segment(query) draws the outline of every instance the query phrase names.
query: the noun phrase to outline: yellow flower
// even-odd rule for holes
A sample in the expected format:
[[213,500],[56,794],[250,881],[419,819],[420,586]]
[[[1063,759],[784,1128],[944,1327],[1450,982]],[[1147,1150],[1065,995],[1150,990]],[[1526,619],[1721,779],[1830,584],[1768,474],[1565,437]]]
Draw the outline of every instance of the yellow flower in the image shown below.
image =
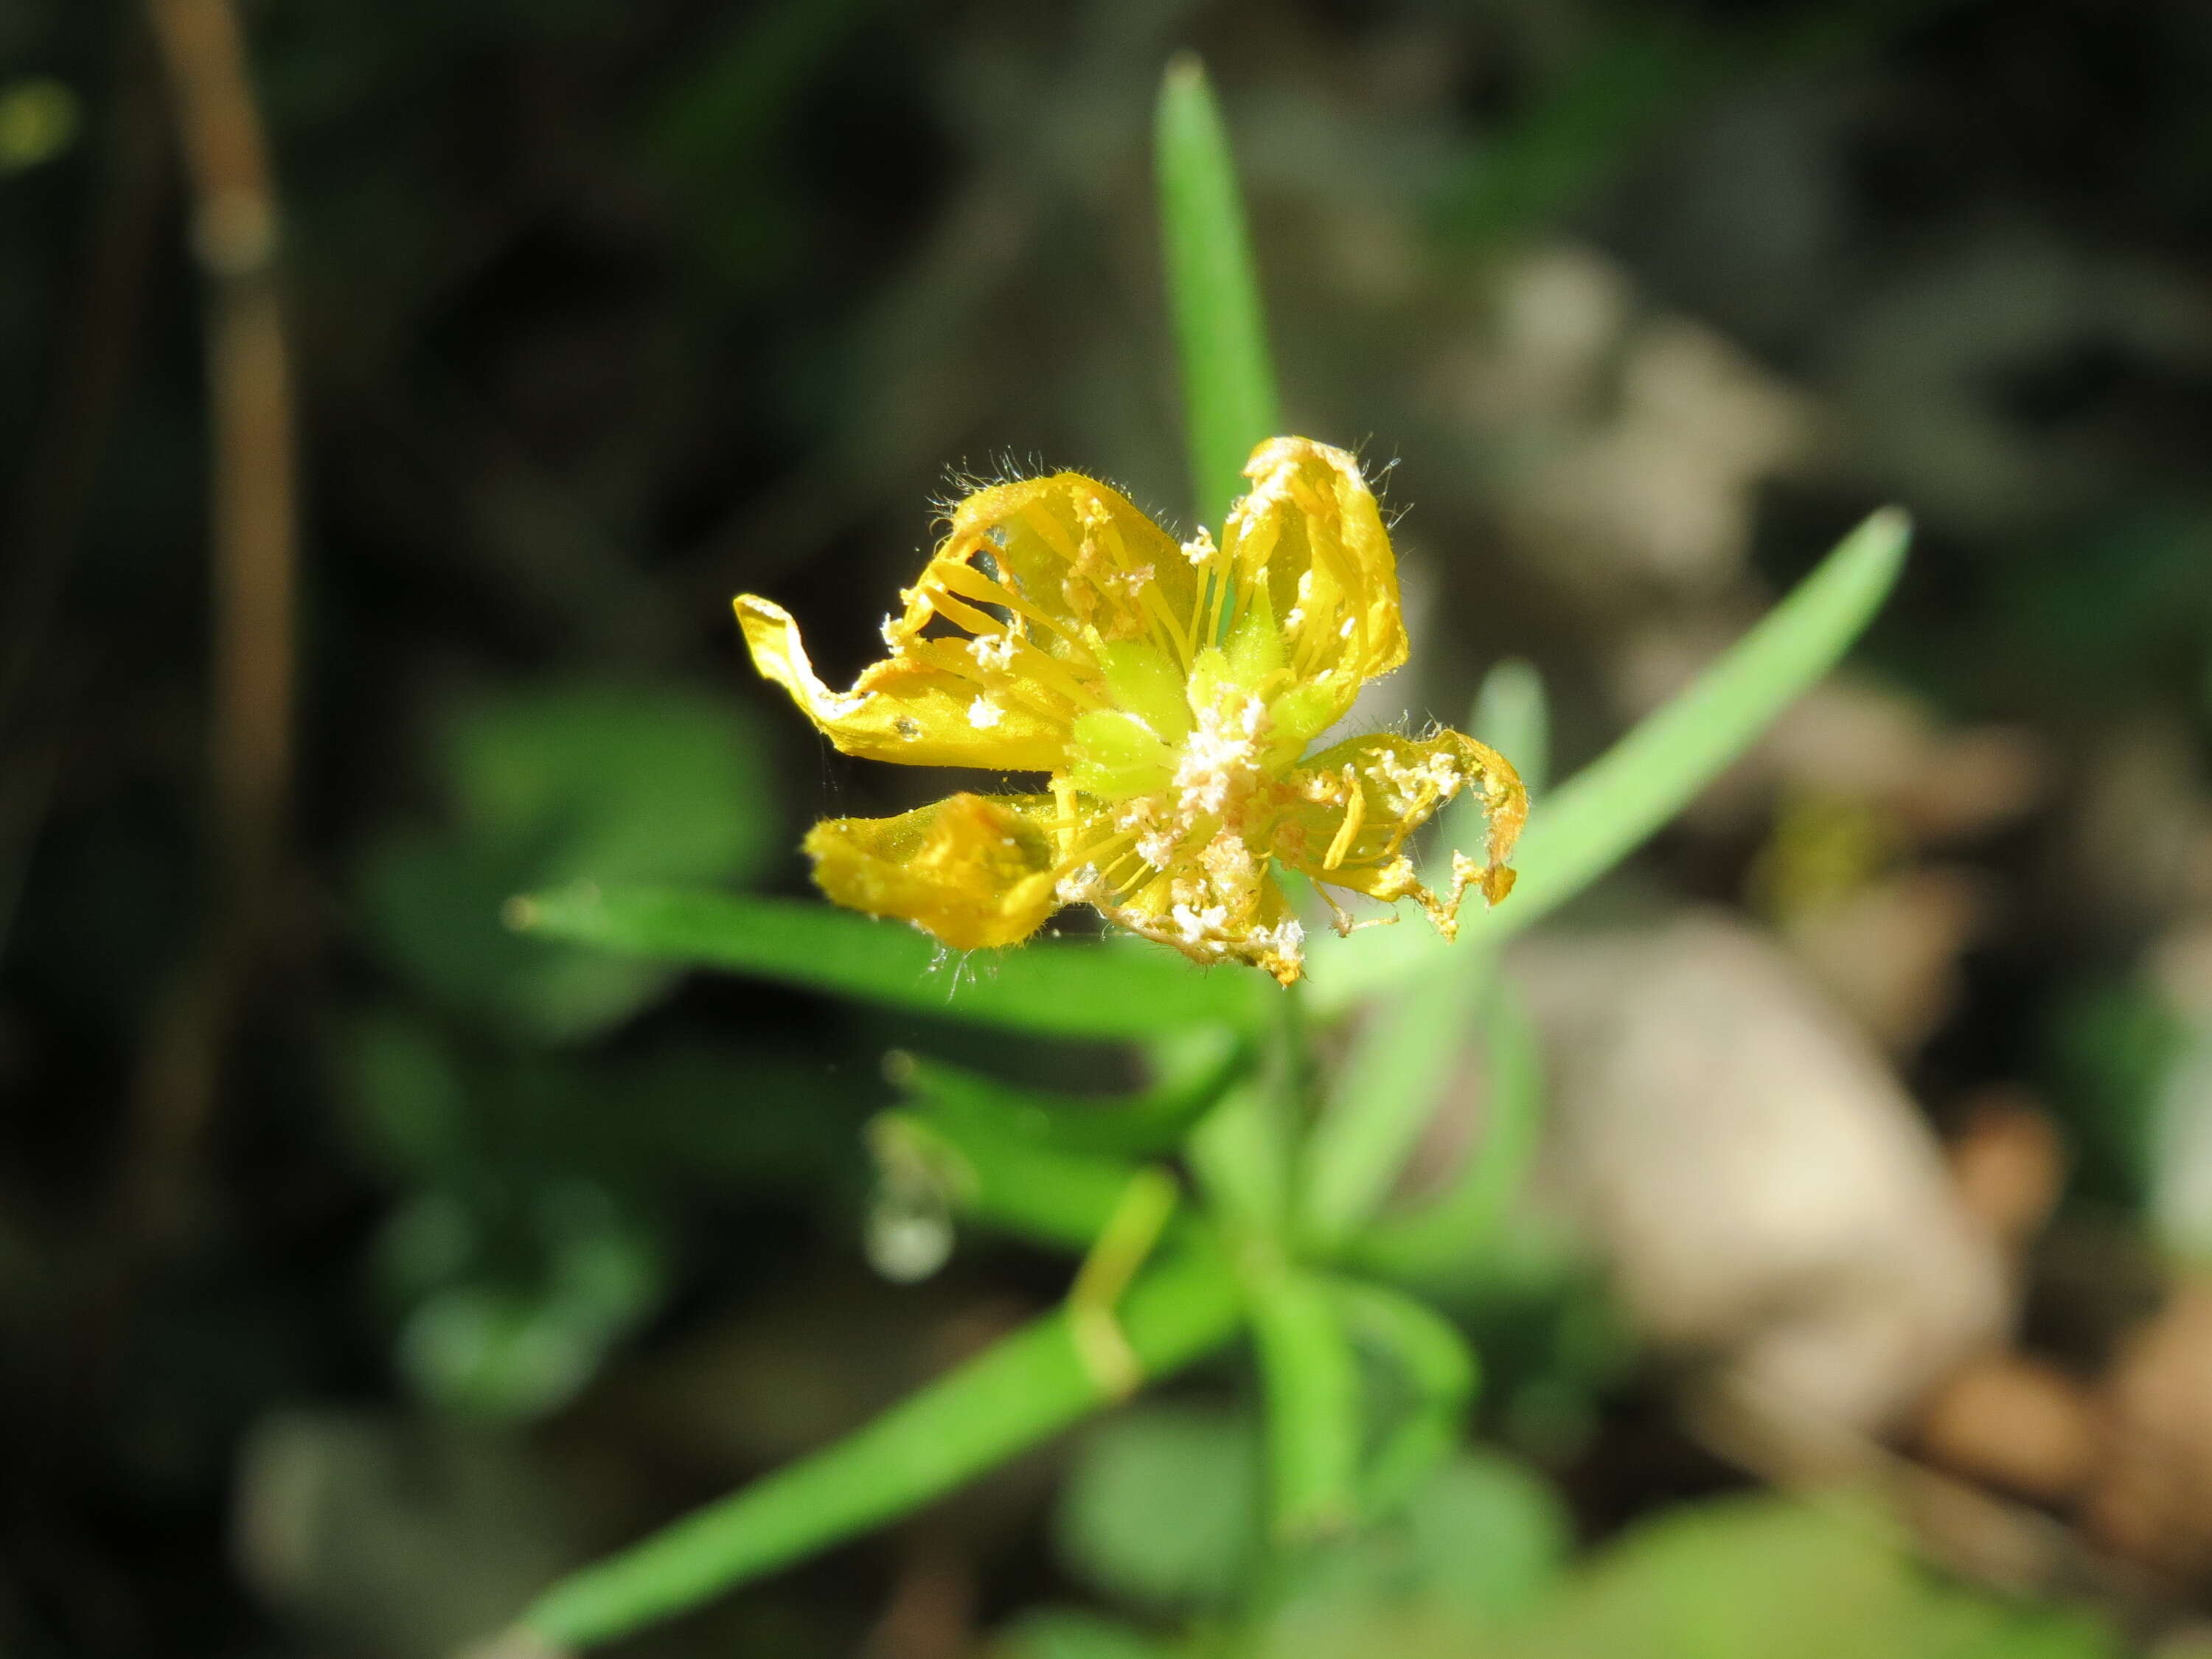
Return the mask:
[[[1350,709],[1363,683],[1397,668],[1407,655],[1390,540],[1352,457],[1304,438],[1279,437],[1259,446],[1244,471],[1254,487],[1231,510],[1218,547],[1204,531],[1181,546],[1114,489],[1073,472],[1001,484],[970,494],[884,636],[890,653],[840,694],[815,675],[790,615],[751,594],[734,602],[753,660],[844,753],[894,762],[1049,774],[1048,792],[1019,795],[958,794],[894,818],[825,820],[805,840],[818,884],[838,904],[910,921],[955,948],[1008,945],[1030,937],[1060,904],[1085,902],[1119,924],[1206,963],[1232,959],[1263,967],[1286,986],[1301,975],[1303,931],[1272,868],[1276,863],[1311,878],[1345,932],[1352,921],[1326,890],[1332,885],[1387,902],[1413,897],[1448,938],[1467,884],[1497,902],[1512,884],[1505,861],[1527,812],[1526,793],[1510,763],[1486,745],[1451,730],[1419,739],[1380,732],[1305,751]],[[1452,890],[1441,899],[1419,882],[1404,847],[1411,833],[1465,787],[1475,790],[1488,816],[1487,862],[1455,856]]]

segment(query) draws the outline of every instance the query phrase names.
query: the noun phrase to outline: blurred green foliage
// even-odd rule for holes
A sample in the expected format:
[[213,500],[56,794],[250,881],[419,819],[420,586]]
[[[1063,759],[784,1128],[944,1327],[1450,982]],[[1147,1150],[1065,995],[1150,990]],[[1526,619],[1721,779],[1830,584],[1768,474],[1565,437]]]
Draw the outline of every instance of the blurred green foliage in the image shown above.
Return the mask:
[[[1358,1542],[1327,1548],[1285,1569],[1286,1587],[1263,1624],[1237,1650],[1271,1656],[1494,1653],[1516,1659],[1757,1659],[1779,1653],[1837,1659],[1876,1653],[1914,1659],[2024,1655],[2043,1659],[2103,1659],[2123,1650],[2095,1620],[2002,1601],[1946,1582],[1917,1563],[1873,1510],[1756,1496],[1694,1504],[1637,1528],[1581,1565],[1571,1565],[1566,1516],[1540,1476],[1493,1455],[1468,1455],[1439,1470],[1397,1522]],[[1206,1617],[1249,1583],[1258,1549],[1257,1463],[1250,1426],[1224,1417],[1155,1409],[1102,1427],[1091,1437],[1072,1476],[1058,1527],[1061,1547],[1085,1578],[1149,1615],[1196,1615],[1181,1638],[1076,1611],[1040,1610],[1014,1625],[995,1650],[1011,1659],[1084,1659],[1134,1654],[1200,1656],[1222,1650]]]
[[763,868],[781,825],[769,769],[745,714],[726,696],[581,684],[503,695],[453,709],[433,748],[449,826],[392,834],[363,854],[361,893],[369,933],[395,972],[427,1001],[521,1042],[583,1041],[617,1024],[665,989],[671,976],[646,964],[528,940],[501,922],[501,908],[514,894],[578,883],[740,882]]
[[745,1062],[695,1048],[576,1063],[559,1053],[606,1032],[666,992],[673,974],[648,963],[523,937],[501,919],[513,895],[544,884],[740,881],[764,866],[779,826],[769,771],[750,720],[724,696],[630,684],[572,680],[543,689],[515,689],[453,704],[431,747],[444,823],[387,834],[362,853],[359,888],[366,930],[402,995],[351,1019],[337,1056],[359,1143],[407,1194],[384,1226],[375,1255],[378,1289],[398,1316],[400,1373],[430,1402],[481,1419],[538,1417],[573,1400],[616,1344],[657,1311],[671,1288],[677,1193],[707,1178],[743,1185],[819,1176],[837,1156],[797,1064],[758,1054]]

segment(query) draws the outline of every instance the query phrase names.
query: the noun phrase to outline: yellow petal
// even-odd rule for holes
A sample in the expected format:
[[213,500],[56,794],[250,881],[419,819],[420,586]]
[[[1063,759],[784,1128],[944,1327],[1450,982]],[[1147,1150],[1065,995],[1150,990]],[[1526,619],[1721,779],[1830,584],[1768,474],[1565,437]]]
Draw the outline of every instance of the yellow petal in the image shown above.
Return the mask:
[[[1284,864],[1314,879],[1389,902],[1410,896],[1418,900],[1442,931],[1451,933],[1459,892],[1477,884],[1492,904],[1505,897],[1514,876],[1505,864],[1528,815],[1527,793],[1511,765],[1488,746],[1456,732],[1444,731],[1424,740],[1378,733],[1336,744],[1311,757],[1289,780],[1298,799],[1277,827],[1273,851]],[[1470,787],[1476,792],[1488,818],[1485,862],[1455,858],[1454,890],[1442,901],[1419,882],[1405,846],[1409,836],[1447,802]]]
[[1231,509],[1221,546],[1237,588],[1247,591],[1264,580],[1288,665],[1297,683],[1326,688],[1335,719],[1349,708],[1361,684],[1400,666],[1407,654],[1392,547],[1373,495],[1348,453],[1307,439],[1279,436],[1259,445],[1244,471],[1254,488]]
[[1049,823],[1056,810],[1050,796],[989,797],[963,793],[892,818],[827,820],[816,825],[803,845],[815,862],[814,880],[834,902],[877,916],[903,918],[956,949],[1012,945],[1029,937],[1058,906],[1054,881],[1054,850]]
[[910,653],[878,661],[863,672],[849,692],[837,693],[823,684],[812,669],[794,619],[774,603],[749,594],[735,600],[735,609],[755,665],[763,677],[784,687],[810,719],[842,753],[916,764],[1048,771],[1060,764],[1068,728],[1058,712],[1022,697],[1019,687],[1010,695]]
[[1187,663],[1198,578],[1180,546],[1117,491],[1080,474],[1061,473],[986,488],[969,495],[955,507],[945,537],[915,587],[907,592],[908,611],[890,629],[894,640],[916,637],[939,616],[972,632],[1003,623],[1088,682],[1101,678],[1097,648],[1103,643],[1144,640]]

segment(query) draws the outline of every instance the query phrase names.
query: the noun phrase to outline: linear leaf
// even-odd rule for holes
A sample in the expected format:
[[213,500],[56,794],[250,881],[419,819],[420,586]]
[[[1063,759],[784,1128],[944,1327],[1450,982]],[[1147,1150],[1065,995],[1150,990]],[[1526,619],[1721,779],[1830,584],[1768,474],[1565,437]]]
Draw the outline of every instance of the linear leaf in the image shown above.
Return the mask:
[[1493,979],[1485,1014],[1486,1092],[1481,1136],[1446,1189],[1416,1212],[1375,1222],[1352,1246],[1351,1257],[1365,1268],[1401,1278],[1418,1278],[1468,1259],[1480,1250],[1521,1191],[1539,1150],[1544,1113],[1542,1058],[1533,1016],[1509,979]]
[[[1064,1310],[1039,1319],[842,1440],[681,1520],[637,1545],[561,1581],[538,1601],[520,1621],[530,1638],[558,1649],[584,1648],[630,1634],[819,1549],[916,1508],[1058,1432],[1109,1401],[1104,1384],[1083,1364]],[[1239,1327],[1239,1296],[1217,1246],[1168,1257],[1138,1280],[1116,1310],[1124,1333],[1150,1378],[1173,1372],[1224,1343]]]
[[[1460,939],[1498,938],[1522,930],[1586,889],[1659,829],[1752,745],[1787,705],[1829,672],[1867,624],[1895,584],[1910,540],[1910,520],[1899,509],[1886,508],[1870,516],[1827,556],[1814,572],[1684,691],[1632,729],[1600,758],[1553,792],[1535,808],[1515,858],[1520,880],[1502,906],[1462,915]],[[1312,956],[1312,1001],[1318,1013],[1334,1013],[1436,963],[1449,948],[1422,928],[1373,928],[1341,941],[1322,939]]]
[[1272,1529],[1279,1542],[1304,1543],[1342,1532],[1354,1523],[1359,1512],[1358,1475],[1363,1432],[1361,1385],[1357,1356],[1328,1280],[1249,1249],[1241,1253],[1245,1295],[1263,1387]]
[[1382,1443],[1362,1481],[1363,1516],[1371,1521],[1397,1511],[1458,1443],[1464,1430],[1463,1418],[1480,1373],[1477,1358],[1459,1328],[1425,1304],[1372,1282],[1340,1278],[1329,1286],[1353,1335],[1387,1353],[1413,1386],[1413,1407]]
[[921,1055],[900,1054],[891,1077],[930,1117],[955,1117],[1020,1145],[1075,1152],[1156,1155],[1171,1151],[1251,1062],[1251,1045],[1227,1029],[1202,1029],[1188,1036],[1196,1046],[1171,1074],[1141,1092],[1121,1096],[1073,1096],[1030,1089]]
[[955,1208],[981,1223],[1038,1242],[1079,1251],[1091,1248],[1141,1165],[1113,1157],[1069,1152],[1005,1133],[988,1120],[967,1114],[894,1112],[879,1115],[870,1125],[870,1136],[880,1156],[908,1156],[948,1170]]
[[1182,375],[1187,442],[1199,521],[1218,529],[1232,501],[1244,491],[1242,470],[1253,447],[1279,430],[1275,380],[1233,157],[1208,78],[1199,58],[1185,53],[1170,63],[1164,80],[1156,115],[1156,160],[1167,289]]
[[605,891],[586,886],[518,899],[509,906],[510,921],[521,931],[696,968],[720,969],[957,1019],[1071,1036],[1139,1038],[1195,1024],[1254,1025],[1265,1012],[1264,996],[1277,990],[1262,976],[1236,969],[1207,972],[1164,950],[1129,941],[1044,939],[1003,951],[951,956],[915,930],[811,903],[712,892],[639,889]]
[[1475,1011],[1494,968],[1496,951],[1472,942],[1404,988],[1402,994],[1373,1012],[1336,1075],[1328,1109],[1316,1123],[1304,1148],[1300,1219],[1302,1237],[1324,1255],[1336,1250],[1380,1206],[1462,1062]]

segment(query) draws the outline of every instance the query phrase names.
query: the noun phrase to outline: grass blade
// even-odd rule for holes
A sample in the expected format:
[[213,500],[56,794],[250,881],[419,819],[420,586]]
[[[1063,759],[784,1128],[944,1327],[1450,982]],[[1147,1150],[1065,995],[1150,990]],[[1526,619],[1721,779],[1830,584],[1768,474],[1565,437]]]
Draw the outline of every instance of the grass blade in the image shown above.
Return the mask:
[[905,1111],[880,1114],[868,1127],[870,1142],[879,1159],[911,1159],[925,1169],[945,1171],[951,1206],[965,1217],[1020,1237],[1079,1252],[1090,1249],[1141,1166],[1122,1159],[1064,1151],[1005,1134],[987,1121],[971,1115]]
[[1334,1252],[1379,1208],[1466,1053],[1470,1023],[1494,968],[1496,951],[1474,944],[1445,959],[1370,1018],[1338,1075],[1330,1107],[1316,1123],[1304,1152],[1301,1232],[1309,1245],[1324,1254]]
[[1362,1439],[1361,1389],[1358,1358],[1328,1282],[1280,1261],[1255,1261],[1249,1251],[1243,1267],[1244,1289],[1263,1385],[1273,1534],[1279,1545],[1295,1546],[1339,1534],[1354,1523],[1359,1512],[1358,1478]]
[[1009,1141],[1059,1151],[1143,1157],[1164,1154],[1176,1148],[1197,1121],[1251,1064],[1250,1046],[1226,1030],[1202,1028],[1192,1036],[1206,1045],[1178,1073],[1140,1093],[1115,1097],[1078,1097],[1028,1089],[927,1057],[899,1054],[890,1076],[923,1114],[968,1121]]
[[1425,1304],[1382,1285],[1353,1279],[1337,1279],[1329,1287],[1352,1334],[1389,1354],[1412,1385],[1414,1399],[1409,1413],[1383,1440],[1363,1480],[1363,1516],[1371,1522],[1395,1512],[1456,1447],[1465,1430],[1464,1417],[1480,1374],[1476,1357],[1458,1328]]
[[1275,380],[1235,167],[1220,113],[1203,66],[1194,56],[1183,53],[1170,63],[1164,80],[1156,115],[1156,160],[1167,289],[1181,373],[1187,439],[1198,520],[1218,531],[1231,503],[1245,490],[1241,471],[1254,446],[1279,430]]
[[[569,1577],[541,1596],[520,1620],[527,1637],[559,1650],[586,1647],[626,1636],[940,1496],[1109,1403],[1103,1385],[1081,1362],[1065,1309],[1034,1322],[840,1442],[694,1514],[631,1548]],[[1170,1256],[1138,1279],[1117,1310],[1122,1330],[1150,1378],[1173,1371],[1221,1346],[1238,1329],[1242,1304],[1218,1247]]]
[[1539,672],[1524,659],[1510,659],[1498,662],[1485,677],[1472,712],[1469,732],[1506,757],[1514,766],[1532,799],[1540,794],[1548,785],[1550,721],[1547,694]]
[[1899,510],[1887,509],[1870,517],[1835,550],[1816,571],[1694,684],[1548,798],[1540,824],[1531,822],[1521,879],[1509,905],[1492,914],[1516,930],[1583,890],[1688,804],[1701,790],[1752,745],[1784,708],[1830,670],[1866,625],[1894,585],[1910,538],[1910,520]]
[[508,920],[521,931],[686,966],[738,972],[950,1018],[1062,1036],[1136,1039],[1196,1025],[1256,1026],[1267,1013],[1266,996],[1280,992],[1263,977],[1237,968],[1206,973],[1166,950],[1127,941],[1040,940],[1000,952],[976,952],[957,958],[912,928],[813,903],[709,892],[638,889],[605,891],[588,886],[514,900]]
[[1383,1219],[1353,1242],[1351,1258],[1364,1268],[1403,1279],[1419,1279],[1467,1260],[1480,1250],[1522,1190],[1539,1151],[1544,1114],[1542,1056],[1532,1015],[1510,980],[1492,980],[1486,1017],[1487,1092],[1480,1140],[1468,1149],[1458,1175],[1442,1194],[1413,1214]]
[[[1753,744],[1788,704],[1827,673],[1865,627],[1895,584],[1910,540],[1910,520],[1902,511],[1888,507],[1872,515],[1838,546],[1814,572],[1682,693],[1636,726],[1596,761],[1547,795],[1533,812],[1514,860],[1520,880],[1503,906],[1462,915],[1461,941],[1504,937],[1528,927],[1597,880],[1673,817]],[[1441,960],[1448,948],[1422,928],[1372,928],[1343,941],[1321,940],[1313,954],[1312,1003],[1318,1013],[1334,1013]]]

